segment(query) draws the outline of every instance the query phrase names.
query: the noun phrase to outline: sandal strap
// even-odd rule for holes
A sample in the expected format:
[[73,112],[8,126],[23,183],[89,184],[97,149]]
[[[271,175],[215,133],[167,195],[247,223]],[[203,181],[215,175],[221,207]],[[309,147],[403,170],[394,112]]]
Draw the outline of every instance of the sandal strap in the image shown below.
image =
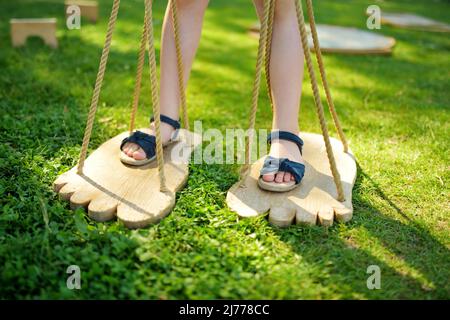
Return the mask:
[[268,143],[271,144],[272,140],[276,140],[276,139],[280,140],[284,140],[296,143],[299,149],[301,154],[302,154],[302,150],[304,143],[302,139],[297,135],[287,131],[273,131],[268,135],[267,140]]
[[[174,128],[176,130],[180,129],[181,127],[181,126],[180,122],[169,117],[164,115],[160,115],[160,121],[164,123],[168,124]],[[150,120],[150,122],[152,122],[154,121],[154,117],[152,116]]]
[[146,155],[146,159],[150,159],[155,156],[156,152],[156,140],[155,136],[147,134],[143,132],[139,131],[135,131],[133,134],[123,140],[121,144],[120,149],[123,150],[124,145],[128,142],[134,143],[138,145],[142,148]]
[[292,174],[297,185],[298,184],[299,184],[303,178],[305,173],[305,165],[301,163],[292,161],[287,159],[283,159],[280,163],[280,168],[279,170],[284,172],[288,172]]
[[264,162],[264,164],[260,171],[260,175],[274,174],[280,171],[285,172],[291,173],[293,175],[296,184],[299,184],[303,178],[305,173],[305,165],[301,163],[292,161],[285,158],[276,158],[271,156],[267,156]]

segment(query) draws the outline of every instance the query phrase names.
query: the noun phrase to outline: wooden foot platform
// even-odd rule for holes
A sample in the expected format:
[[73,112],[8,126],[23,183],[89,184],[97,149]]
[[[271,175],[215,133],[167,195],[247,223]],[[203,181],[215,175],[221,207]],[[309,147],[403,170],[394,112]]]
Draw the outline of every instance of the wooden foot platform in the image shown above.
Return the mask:
[[[337,53],[357,55],[376,54],[382,55],[391,53],[396,43],[394,38],[383,36],[375,32],[362,30],[354,28],[326,25],[316,25],[321,51],[325,53]],[[249,33],[256,37],[259,37],[259,24],[251,27]],[[307,25],[307,29],[309,36],[309,46],[311,51],[314,51],[314,46],[309,27]]]
[[353,212],[352,199],[352,191],[356,178],[357,169],[354,156],[350,153],[344,153],[342,143],[335,138],[331,138],[332,145],[338,169],[342,180],[346,202],[337,202],[337,191],[331,173],[322,135],[309,133],[301,133],[300,136],[305,142],[303,153],[306,167],[305,175],[299,187],[286,193],[278,193],[262,190],[258,185],[259,173],[265,157],[260,159],[252,165],[250,173],[243,188],[240,181],[233,186],[228,192],[226,201],[230,209],[243,218],[260,216],[269,212],[269,221],[276,226],[285,227],[295,223],[300,224],[331,226],[334,220],[345,222],[351,220]]
[[65,2],[66,11],[67,13],[67,8],[72,5],[77,5],[80,9],[81,16],[86,18],[89,22],[96,23],[98,20],[99,14],[98,3],[95,1],[84,1],[73,0],[69,1]]
[[382,12],[381,16],[381,20],[382,24],[390,25],[395,27],[404,28],[414,29],[418,30],[440,32],[450,32],[450,25],[442,22],[436,21],[432,19],[417,15],[413,14],[405,13],[396,13]]
[[[72,209],[83,208],[87,209],[89,216],[96,221],[105,221],[117,218],[130,228],[141,228],[161,220],[170,213],[175,204],[175,193],[184,187],[188,177],[188,163],[194,148],[200,144],[200,137],[188,131],[180,130],[180,141],[164,148],[165,168],[166,180],[169,192],[164,193],[160,192],[158,168],[156,160],[149,164],[139,167],[135,167],[123,164],[120,160],[120,143],[129,133],[125,132],[111,139],[103,144],[89,156],[86,160],[82,175],[77,174],[76,167],[58,177],[54,184],[54,190],[59,193],[61,199],[69,201]],[[193,146],[188,145],[187,141],[193,141]],[[147,133],[149,129],[138,129]]]
[[45,44],[46,44],[53,48],[57,48],[58,44],[56,36],[56,27],[57,19],[53,18],[47,19],[10,19],[11,35],[12,43],[13,47],[19,47],[25,45],[28,37],[32,36],[36,36],[42,38]]

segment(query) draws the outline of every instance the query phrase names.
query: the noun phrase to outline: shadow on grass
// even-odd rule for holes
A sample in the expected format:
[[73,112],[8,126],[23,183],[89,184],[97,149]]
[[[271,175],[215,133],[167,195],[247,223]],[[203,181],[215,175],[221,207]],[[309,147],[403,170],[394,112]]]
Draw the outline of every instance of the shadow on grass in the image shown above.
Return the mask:
[[[388,197],[374,180],[358,165],[358,178],[354,191],[354,198],[355,210],[353,220],[347,224],[350,231],[354,228],[364,228],[373,240],[369,240],[375,247],[359,248],[357,239],[343,238],[338,234],[339,227],[335,225],[329,230],[320,230],[313,241],[305,242],[300,238],[294,237],[289,229],[300,227],[293,226],[286,230],[274,228],[280,239],[289,244],[291,248],[309,262],[329,270],[330,282],[336,286],[344,288],[350,286],[351,291],[361,297],[406,299],[407,298],[423,298],[429,296],[440,299],[447,299],[449,291],[448,282],[450,263],[449,259],[450,255],[449,249],[433,237],[428,230],[416,222],[404,212]],[[361,180],[367,180],[375,194],[407,223],[404,223],[385,214],[368,202],[362,199],[358,191]],[[366,271],[370,264],[380,266],[382,289],[372,291],[367,288],[366,281],[369,276]],[[398,263],[405,265],[423,281],[419,281],[404,271],[397,270]],[[356,271],[357,277],[353,283],[350,278]],[[320,252],[324,253],[326,260],[321,259]],[[441,266],[438,270],[435,264],[438,260]],[[379,260],[381,255],[385,256],[383,260]],[[371,253],[379,251],[377,255]],[[331,261],[332,268],[328,267]]]
[[[286,229],[272,227],[274,233],[308,264],[312,268],[324,270],[328,276],[325,281],[318,284],[336,288],[340,295],[345,298],[418,299],[428,298],[447,299],[449,291],[448,283],[450,260],[449,249],[433,237],[427,229],[405,213],[386,195],[376,182],[358,165],[358,179],[353,193],[355,209],[353,220],[346,225],[336,224],[330,228],[293,226]],[[369,184],[368,188],[374,192],[376,197],[381,199],[399,219],[389,216],[372,204],[365,200],[359,192],[362,180]],[[378,265],[381,270],[381,290],[368,290],[366,282],[369,276],[366,271],[370,265]],[[217,180],[217,187],[225,193],[236,179],[227,181]],[[347,234],[354,234],[360,237],[366,237],[362,248],[358,243],[358,239],[342,235],[342,229]],[[210,168],[214,172],[227,170],[213,165],[207,165],[203,170]],[[210,175],[211,180],[226,173]],[[359,233],[353,233],[352,229],[357,229]]]

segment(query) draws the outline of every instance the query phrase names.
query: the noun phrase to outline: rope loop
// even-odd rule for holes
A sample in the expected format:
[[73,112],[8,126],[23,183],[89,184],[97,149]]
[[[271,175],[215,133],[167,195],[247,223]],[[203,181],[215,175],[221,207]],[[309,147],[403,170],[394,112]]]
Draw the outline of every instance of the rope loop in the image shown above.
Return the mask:
[[[294,0],[297,14],[298,23],[303,49],[308,71],[310,76],[311,85],[313,92],[314,100],[325,144],[327,154],[333,178],[337,191],[337,199],[342,202],[345,201],[342,183],[335,160],[325,117],[322,103],[315,73],[308,44],[308,37],[306,29],[301,0]],[[315,27],[314,20],[311,20],[311,22]]]
[[[261,25],[257,60],[253,90],[252,101],[249,124],[249,137],[247,137],[245,148],[245,163],[241,170],[241,187],[245,187],[245,182],[250,172],[250,148],[253,138],[251,132],[254,131],[258,102],[262,62],[264,60],[268,92],[273,112],[276,112],[272,94],[270,72],[271,55],[275,5],[275,0],[265,0],[263,20]],[[340,202],[345,201],[342,183],[335,160],[322,104],[320,94],[308,44],[308,37],[305,24],[301,0],[293,0],[295,4],[299,30],[305,58],[313,92],[315,104],[323,136],[333,178],[337,191],[337,197]],[[308,12],[315,49],[317,59],[323,84],[326,92],[328,105],[341,140],[344,146],[344,151],[347,152],[348,145],[337,115],[328,84],[319,44],[312,6],[311,0],[307,0]]]
[[114,0],[111,13],[108,24],[107,32],[105,41],[100,61],[99,68],[92,97],[85,130],[81,149],[77,169],[77,174],[82,174],[85,161],[91,136],[101,90],[108,60],[112,39],[120,5],[120,0]]
[[[160,191],[164,193],[168,191],[164,169],[164,160],[161,133],[159,91],[157,77],[157,72],[154,41],[153,18],[152,14],[153,4],[153,0],[145,0],[145,8],[144,21],[139,50],[137,68],[130,120],[129,131],[131,135],[135,127],[135,121],[140,98],[143,70],[145,62],[145,54],[148,43],[148,50],[150,74],[151,94],[155,126],[156,146],[157,159],[160,182]],[[101,89],[103,82],[111,46],[113,33],[117,19],[120,4],[120,0],[114,0],[107,31],[104,47],[102,53],[98,72],[92,98],[82,145],[79,158],[77,169],[78,174],[82,174],[95,119]],[[176,50],[177,58],[178,83],[184,127],[189,131],[189,123],[184,82],[183,61],[181,46],[179,20],[176,0],[169,0],[172,14],[172,20]]]
[[261,77],[262,70],[265,57],[265,53],[267,42],[268,27],[269,21],[270,7],[272,0],[264,0],[264,10],[263,21],[261,26],[258,50],[256,67],[252,95],[252,100],[249,124],[248,137],[246,137],[245,150],[245,162],[241,170],[241,187],[245,187],[245,181],[249,174],[250,168],[251,156],[251,152],[250,148],[253,141],[253,133],[255,125],[260,85]]

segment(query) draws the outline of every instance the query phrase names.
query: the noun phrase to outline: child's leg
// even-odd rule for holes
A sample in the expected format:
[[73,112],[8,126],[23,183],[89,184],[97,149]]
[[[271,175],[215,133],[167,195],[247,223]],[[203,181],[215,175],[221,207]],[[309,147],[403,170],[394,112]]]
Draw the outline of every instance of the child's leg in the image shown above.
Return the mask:
[[[272,129],[277,130],[289,131],[295,134],[299,133],[298,121],[301,92],[303,77],[303,49],[301,43],[294,1],[290,0],[276,0],[272,45],[270,70],[272,93],[274,104],[273,120]],[[270,155],[282,158],[287,158],[292,161],[303,162],[299,149],[294,143],[283,140],[274,140],[271,146]],[[263,175],[264,181],[274,181],[278,182],[294,180],[290,173],[279,172],[275,175]],[[255,5],[258,14],[261,20],[263,14],[263,0],[254,0]]]
[[[161,114],[165,115],[173,119],[179,119],[180,94],[178,84],[177,62],[174,36],[172,22],[172,13],[168,4],[164,20],[162,37],[161,60],[160,106]],[[177,4],[180,30],[180,38],[183,60],[184,74],[185,78],[184,81],[186,86],[189,77],[192,65],[199,42],[202,28],[204,14],[208,4],[208,0],[177,0]],[[145,153],[140,147],[132,143],[128,143],[123,150],[128,156],[133,157],[137,160],[145,159]],[[161,123],[161,132],[163,144],[169,140],[174,129],[165,123]]]

